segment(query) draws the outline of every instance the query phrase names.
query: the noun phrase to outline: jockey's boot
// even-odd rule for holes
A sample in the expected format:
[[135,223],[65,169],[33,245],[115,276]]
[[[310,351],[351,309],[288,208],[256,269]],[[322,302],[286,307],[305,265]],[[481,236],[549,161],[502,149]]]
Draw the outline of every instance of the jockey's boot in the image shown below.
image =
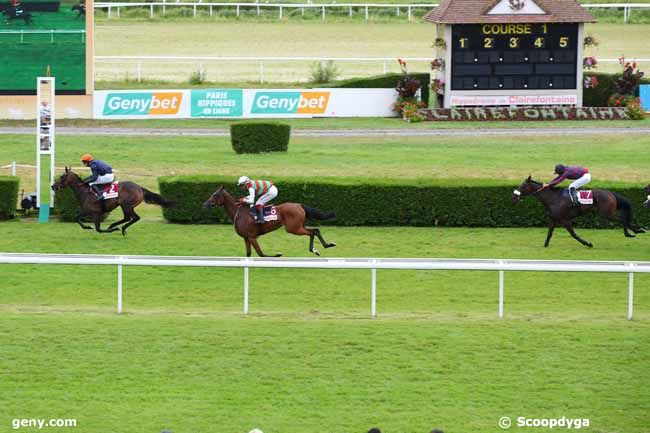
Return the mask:
[[258,206],[255,208],[256,212],[256,224],[262,224],[264,223],[263,208],[262,206]]
[[576,207],[580,205],[579,201],[578,200],[577,192],[575,188],[569,188],[569,193],[573,206]]
[[100,185],[94,184],[96,185],[91,185],[92,191],[95,193],[97,201],[98,200],[102,200],[103,198],[103,193],[100,187]]

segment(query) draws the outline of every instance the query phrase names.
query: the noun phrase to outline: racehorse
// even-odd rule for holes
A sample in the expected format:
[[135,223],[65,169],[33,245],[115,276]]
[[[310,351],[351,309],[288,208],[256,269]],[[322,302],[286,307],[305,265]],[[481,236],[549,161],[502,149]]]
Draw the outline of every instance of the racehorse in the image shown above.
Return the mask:
[[[224,208],[229,217],[233,222],[236,233],[244,239],[247,257],[251,257],[251,244],[260,257],[268,257],[261,249],[256,238],[273,231],[283,226],[288,233],[299,235],[305,235],[310,236],[309,251],[317,255],[321,255],[314,247],[314,237],[318,238],[324,248],[333,247],[337,244],[326,242],[318,228],[305,227],[306,219],[327,220],[335,217],[334,212],[324,213],[317,209],[296,203],[286,203],[275,206],[278,219],[274,221],[268,221],[262,224],[256,224],[254,219],[249,210],[241,201],[237,201],[221,186],[214,192],[204,204],[204,208],[211,208],[215,206],[220,206]],[[274,257],[279,257],[283,254],[275,254]]]
[[[81,210],[77,217],[78,224],[84,229],[92,229],[92,227],[83,223],[82,219],[87,216],[91,217],[97,232],[102,233],[110,233],[118,230],[120,224],[125,224],[121,227],[122,235],[126,236],[126,229],[139,220],[140,216],[135,213],[134,208],[142,202],[157,204],[163,207],[173,207],[173,203],[166,200],[160,196],[132,182],[127,181],[119,183],[119,192],[117,198],[98,200],[90,186],[82,182],[81,178],[67,166],[59,180],[52,185],[54,192],[66,187],[71,187],[80,204]],[[109,225],[108,229],[100,229],[102,216],[112,211],[120,205],[124,214],[124,218]]]
[[644,190],[648,196],[646,200],[643,204],[646,208],[650,208],[650,184],[646,186]]
[[[601,218],[621,223],[626,237],[634,237],[628,230],[638,233],[645,233],[644,229],[632,224],[632,211],[630,201],[619,194],[605,190],[592,189],[593,197],[593,205],[585,205],[573,206],[567,190],[553,187],[549,188],[544,188],[542,183],[536,182],[529,176],[513,193],[512,200],[517,203],[523,196],[532,195],[545,206],[550,220],[548,232],[544,247],[548,247],[551,237],[556,226],[563,226],[571,235],[575,239],[582,244],[591,248],[593,244],[579,237],[573,229],[575,219],[584,214],[593,207],[597,210]],[[621,210],[621,216],[616,215],[617,210]]]
[[84,4],[76,4],[78,5],[73,5],[71,9],[73,11],[77,11],[78,13],[76,17],[77,18],[81,17],[86,15],[86,8]]
[[17,19],[23,19],[26,25],[32,24],[32,15],[28,12],[24,11],[24,9],[20,8],[21,9],[11,6],[3,10],[2,12],[5,17],[6,21]]

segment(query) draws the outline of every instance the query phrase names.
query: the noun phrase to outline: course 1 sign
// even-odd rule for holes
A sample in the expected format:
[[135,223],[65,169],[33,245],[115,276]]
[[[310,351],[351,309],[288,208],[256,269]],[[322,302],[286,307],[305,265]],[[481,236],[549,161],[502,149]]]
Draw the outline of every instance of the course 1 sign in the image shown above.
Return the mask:
[[181,90],[119,91],[96,91],[94,99],[94,118],[136,118],[277,118],[306,117],[395,117],[392,107],[398,95],[394,89],[331,89],[203,89]]

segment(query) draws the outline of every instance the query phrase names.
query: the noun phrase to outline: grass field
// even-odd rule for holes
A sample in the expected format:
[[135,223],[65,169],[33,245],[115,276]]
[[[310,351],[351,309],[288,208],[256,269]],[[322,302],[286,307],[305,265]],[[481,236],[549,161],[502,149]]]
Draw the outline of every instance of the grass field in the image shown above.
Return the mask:
[[[96,56],[236,56],[259,57],[331,57],[432,58],[434,54],[431,44],[435,37],[434,25],[427,23],[367,23],[345,22],[326,23],[314,22],[210,22],[189,20],[156,22],[126,20],[98,22],[96,29]],[[208,81],[221,83],[235,81],[259,81],[259,66],[257,62],[164,62],[143,62],[141,75],[146,79],[161,79],[175,81],[187,81],[192,73],[204,67]],[[644,35],[650,33],[650,24],[625,25],[621,24],[587,24],[585,33],[594,35],[601,42],[598,47],[588,49],[586,55],[594,55],[599,59],[616,59],[622,56],[650,59],[650,47],[645,42]],[[270,62],[264,61],[264,74],[266,82],[286,82],[305,81],[309,76],[310,62]],[[96,79],[110,81],[136,78],[136,62],[97,61],[96,66]],[[336,62],[342,78],[381,74],[384,70],[383,62]],[[408,63],[412,72],[429,71],[429,61],[413,62]],[[620,65],[599,63],[597,71],[619,72]],[[387,71],[400,72],[396,61],[387,63]],[[647,70],[649,65],[641,63],[639,68]]]
[[[438,426],[448,433],[501,432],[499,417],[590,419],[590,433],[648,433],[650,386],[647,364],[650,357],[650,275],[636,275],[634,321],[626,321],[628,275],[505,272],[505,318],[497,320],[498,277],[496,272],[377,271],[378,318],[370,319],[370,271],[251,269],[250,316],[242,316],[243,274],[239,269],[124,267],[124,315],[116,316],[116,268],[111,266],[62,266],[0,265],[0,389],[2,393],[1,430],[11,430],[12,420],[23,418],[74,418],[83,433],[163,431],[209,433],[237,433],[259,428],[266,433],[352,433],[379,426],[384,433],[425,433]],[[90,151],[120,170],[119,179],[132,179],[156,190],[158,174],[207,173],[267,175],[387,177],[492,178],[521,179],[530,173],[548,179],[557,159],[585,162],[599,180],[646,183],[648,135],[614,136],[355,138],[293,138],[286,155],[234,155],[227,137],[106,137],[58,135],[57,162],[76,165],[81,154]],[[327,257],[423,257],[605,260],[650,260],[650,237],[624,238],[620,230],[579,230],[579,234],[595,244],[587,250],[558,229],[549,248],[542,248],[546,229],[343,228],[324,227],[323,236],[339,245],[323,253]],[[0,252],[241,256],[245,246],[230,226],[164,224],[159,207],[140,207],[143,220],[131,227],[125,239],[117,233],[102,235],[65,223],[38,224],[33,217],[0,223]],[[0,135],[0,160],[33,164],[34,140],[28,135]],[[278,231],[260,239],[263,249],[293,257],[309,257],[307,239]],[[33,170],[21,172],[21,187],[29,190]],[[327,121],[339,127],[353,125],[354,121]],[[510,428],[516,432],[545,430]]]

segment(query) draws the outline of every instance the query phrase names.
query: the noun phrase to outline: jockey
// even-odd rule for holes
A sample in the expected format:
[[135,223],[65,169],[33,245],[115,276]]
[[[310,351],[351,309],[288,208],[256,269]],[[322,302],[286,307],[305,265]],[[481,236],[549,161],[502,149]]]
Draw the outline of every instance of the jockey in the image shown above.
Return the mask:
[[555,167],[555,172],[558,176],[548,183],[544,185],[544,188],[552,187],[560,183],[564,180],[569,179],[574,181],[569,186],[569,192],[571,200],[574,206],[579,205],[576,189],[583,186],[591,181],[591,175],[586,167],[578,166],[569,166],[561,164],[557,164]]
[[100,185],[113,183],[114,179],[113,169],[103,161],[94,159],[92,155],[88,154],[84,154],[81,158],[82,163],[91,169],[92,175],[82,181],[90,185],[98,200],[102,200],[103,196]]
[[[263,208],[265,204],[277,196],[278,191],[275,185],[271,181],[257,180],[252,180],[245,176],[241,176],[238,180],[237,185],[248,191],[248,196],[241,199],[241,201],[248,204],[252,207],[255,206],[256,216],[256,224],[264,224]],[[256,202],[254,199],[258,197]]]

